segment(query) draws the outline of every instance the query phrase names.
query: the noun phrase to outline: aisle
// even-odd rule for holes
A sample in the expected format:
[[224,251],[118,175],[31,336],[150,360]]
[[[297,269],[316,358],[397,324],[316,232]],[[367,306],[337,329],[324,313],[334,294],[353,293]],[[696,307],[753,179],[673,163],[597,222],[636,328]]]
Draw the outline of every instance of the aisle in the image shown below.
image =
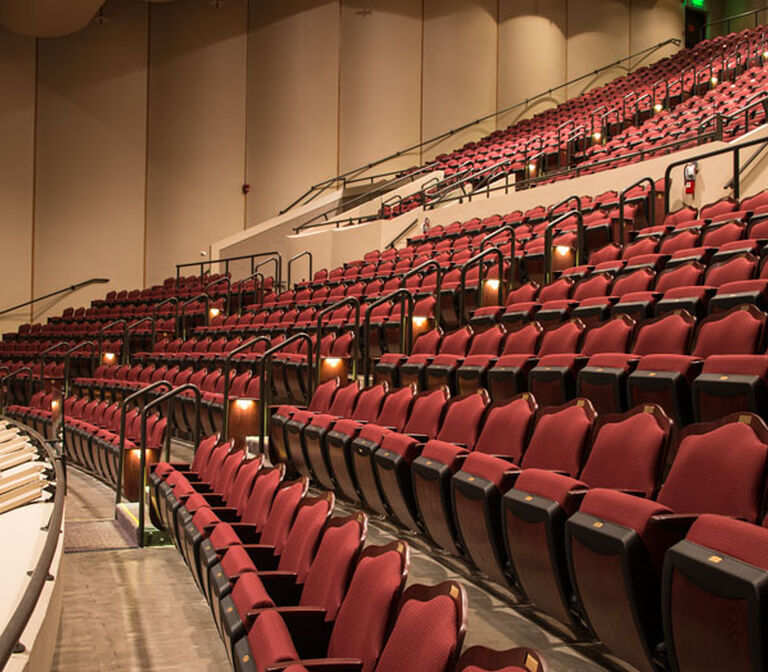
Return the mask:
[[[110,530],[114,493],[104,485],[74,469],[69,469],[69,492],[66,506],[65,553],[62,562],[64,585],[62,619],[52,670],[64,672],[99,671],[132,672],[147,671],[226,672],[230,667],[207,605],[199,593],[178,553],[171,547],[140,549],[130,549],[119,534]],[[100,545],[123,550],[76,550]]]

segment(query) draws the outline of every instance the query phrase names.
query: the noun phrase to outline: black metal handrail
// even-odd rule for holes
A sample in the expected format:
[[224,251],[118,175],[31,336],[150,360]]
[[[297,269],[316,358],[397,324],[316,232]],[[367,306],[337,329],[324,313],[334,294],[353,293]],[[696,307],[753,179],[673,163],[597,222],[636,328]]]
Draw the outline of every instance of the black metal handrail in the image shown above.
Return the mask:
[[159,309],[165,305],[171,304],[175,304],[174,323],[178,329],[179,311],[179,299],[174,296],[165,299],[156,304],[153,305],[153,317],[160,318]]
[[234,357],[259,342],[271,343],[270,337],[265,336],[259,336],[248,339],[232,350],[226,353],[223,371],[224,378],[223,399],[223,424],[222,435],[228,439],[229,409],[229,399],[231,383],[230,379],[231,363]]
[[279,213],[283,214],[294,207],[319,189],[325,190],[331,185],[345,178],[399,157],[403,155],[452,136],[476,125],[508,113],[518,108],[523,107],[540,98],[549,97],[555,92],[573,85],[582,80],[591,78],[600,73],[613,68],[627,61],[632,61],[646,54],[672,44],[679,46],[682,41],[678,38],[671,38],[625,57],[595,70],[565,82],[519,102],[491,113],[429,138],[370,163],[335,176],[313,185],[303,194]]
[[418,217],[411,222],[392,239],[385,247],[385,249],[393,249],[396,245],[419,221]]
[[317,344],[316,353],[315,382],[319,382],[320,364],[320,345],[322,333],[322,323],[324,316],[341,307],[347,305],[353,306],[355,312],[352,366],[352,375],[356,376],[357,364],[359,353],[360,327],[360,300],[356,297],[352,296],[348,296],[318,312],[316,318],[316,332]]
[[[762,153],[768,148],[768,144],[765,144],[757,150],[751,155],[747,161],[740,165],[739,171],[739,175],[743,174]],[[723,187],[725,189],[731,189],[733,185],[733,178],[730,178]]]
[[493,246],[483,250],[463,264],[460,271],[459,292],[459,326],[462,326],[464,322],[464,315],[466,284],[466,278],[468,270],[475,265],[479,265],[478,285],[477,292],[478,299],[477,303],[478,307],[482,296],[484,276],[484,268],[483,259],[490,256],[496,256],[498,265],[498,286],[497,291],[498,301],[498,305],[503,305],[504,281],[504,256],[499,247]]
[[254,273],[267,265],[274,264],[274,275],[275,291],[280,292],[282,287],[282,277],[281,273],[282,263],[282,258],[278,255],[270,257],[259,263],[254,268]]
[[[102,362],[104,335],[112,328],[121,324],[125,328],[128,322],[124,318],[120,318],[102,326],[99,330],[97,335],[98,347],[98,363]],[[122,363],[124,358],[124,354],[126,349],[126,344],[123,342],[120,355],[119,362]]]
[[135,331],[137,327],[138,327],[145,323],[151,323],[151,344],[149,350],[152,351],[156,342],[156,320],[154,317],[146,316],[132,323],[126,325],[124,333],[124,348],[126,348],[129,355],[130,355],[130,339],[131,333]]
[[553,232],[556,226],[574,216],[577,218],[577,242],[573,266],[578,266],[583,255],[584,243],[584,229],[583,216],[581,211],[573,210],[562,215],[548,224],[545,229],[544,255],[545,277],[545,282],[548,283],[552,281],[552,258]]
[[211,264],[225,264],[225,275],[229,275],[229,263],[235,261],[250,260],[251,266],[251,274],[254,271],[255,259],[267,256],[278,256],[281,260],[281,254],[277,251],[264,252],[214,259],[207,259],[203,261],[191,262],[176,264],[176,287],[178,288],[180,277],[180,272],[182,268],[193,267],[198,267],[200,270],[200,279],[202,280],[205,275],[205,266],[209,266],[209,273]]
[[733,20],[747,17],[753,15],[755,16],[755,26],[759,26],[759,15],[761,12],[768,11],[768,6],[759,8],[739,13],[720,19],[714,21],[710,21],[706,23],[702,30],[705,31],[715,25],[726,23],[726,32],[730,34],[730,22]]
[[186,308],[190,305],[203,301],[204,303],[204,309],[203,313],[204,319],[203,325],[207,326],[209,322],[209,309],[211,298],[207,293],[201,293],[187,300],[180,304],[179,317],[180,323],[177,327],[177,333],[181,334],[183,339],[187,337],[186,330]]
[[111,281],[107,278],[91,278],[91,279],[71,285],[56,291],[32,299],[6,309],[0,311],[0,316],[4,315],[46,299],[68,292],[73,292],[92,284],[105,284]]
[[91,373],[94,369],[93,364],[94,354],[96,347],[96,342],[91,340],[84,340],[67,350],[64,356],[64,388],[63,392],[64,398],[69,397],[70,383],[70,365],[71,355],[81,350],[87,346],[92,347],[91,356]]
[[70,341],[60,341],[50,346],[37,355],[40,363],[40,381],[41,385],[44,385],[45,375],[45,364],[48,354],[57,350],[60,350],[63,346],[68,350],[71,346]]
[[[129,404],[136,400],[141,399],[151,392],[163,387],[169,389],[173,388],[169,381],[162,379],[148,385],[124,398],[120,403],[121,415],[118,446],[119,448],[119,458],[117,468],[115,508],[122,502],[122,486],[124,467],[125,444],[126,436],[127,413]],[[114,516],[117,517],[117,509]]]
[[627,194],[633,189],[641,186],[646,183],[650,185],[649,193],[650,203],[648,210],[649,226],[654,227],[656,218],[655,211],[656,188],[654,180],[651,177],[647,176],[633,183],[620,192],[619,199],[619,239],[618,244],[623,245],[625,241],[624,238],[625,220],[624,215]]
[[[443,269],[439,262],[434,259],[429,259],[418,266],[411,269],[403,275],[401,279],[400,288],[406,288],[406,282],[408,278],[423,272],[428,268],[434,269],[436,273],[435,297],[439,297],[442,286]],[[436,325],[440,326],[440,312],[439,309],[436,313]]]
[[[414,297],[406,288],[400,288],[366,305],[363,332],[364,337],[363,374],[365,387],[369,386],[371,360],[370,351],[370,322],[373,309],[385,303],[400,299],[401,307],[401,351],[407,354],[410,352],[412,337],[412,325],[414,309]],[[408,307],[407,315],[404,306],[407,301]]]
[[576,195],[572,195],[565,198],[548,209],[547,216],[549,218],[556,216],[556,210],[560,207],[567,204],[572,201],[575,201],[576,205],[575,210],[582,211],[582,200],[580,196]]
[[31,366],[23,366],[14,371],[5,375],[2,379],[2,385],[5,391],[5,394],[3,400],[3,411],[7,405],[8,389],[9,381],[19,377],[21,373],[28,372],[27,391],[27,401],[31,400],[32,391],[33,372]]
[[231,293],[231,288],[232,284],[231,279],[228,274],[225,276],[207,283],[202,290],[204,293],[213,294],[213,292],[208,292],[209,289],[222,283],[226,283],[225,302],[225,310],[228,315],[230,311]]
[[[516,277],[516,231],[514,226],[507,224],[496,229],[484,237],[480,243],[480,251],[486,249],[486,243],[490,243],[499,235],[505,232],[510,233],[510,273],[509,288],[514,289]],[[503,243],[495,243],[498,246]]]
[[29,581],[14,611],[0,635],[0,669],[4,668],[10,659],[15,649],[21,644],[20,639],[35,609],[44,586],[51,576],[50,571],[61,537],[66,489],[66,482],[63,457],[55,452],[42,436],[30,428],[17,422],[9,420],[29,435],[46,453],[49,461],[53,465],[56,486],[53,497],[53,505],[47,525],[42,529],[46,531],[46,538],[34,568],[31,572]]
[[[193,434],[195,451],[200,444],[200,418],[201,396],[200,389],[192,383],[187,383],[174,388],[160,397],[146,404],[141,412],[140,451],[140,475],[138,525],[138,540],[140,548],[145,545],[146,474],[147,461],[147,418],[150,410],[174,399],[187,390],[192,391],[195,397],[195,409]],[[169,411],[167,415],[167,420],[165,446],[165,460],[170,462],[170,438],[172,433],[173,419],[169,403]]]
[[[266,426],[271,399],[271,385],[267,385],[266,376],[267,365],[271,367],[272,355],[284,349],[298,340],[304,340],[307,344],[307,384],[305,390],[305,404],[308,408],[314,389],[315,376],[312,371],[313,349],[312,339],[307,332],[298,332],[287,339],[265,351],[258,363],[258,370],[260,387],[259,394],[260,399],[259,438],[259,450],[264,453]],[[317,337],[317,359],[319,372],[320,352],[320,335],[318,330]]]
[[287,270],[287,285],[286,289],[290,290],[292,286],[292,267],[295,262],[302,258],[307,257],[308,259],[309,272],[307,278],[307,280],[311,281],[313,277],[313,255],[308,249],[295,255],[288,261]]
[[249,276],[239,281],[238,286],[238,292],[239,296],[238,301],[238,310],[241,315],[243,312],[244,306],[245,286],[249,281],[254,280],[254,302],[261,304],[263,300],[264,292],[264,287],[265,277],[260,271],[256,271]]
[[670,163],[665,170],[664,178],[665,182],[665,188],[664,209],[665,213],[669,213],[669,207],[671,180],[670,179],[671,174],[674,169],[692,162],[700,161],[717,156],[730,153],[733,153],[733,166],[732,183],[733,197],[738,201],[740,197],[740,151],[753,146],[764,145],[768,143],[768,137],[744,142],[734,145],[693,156]]

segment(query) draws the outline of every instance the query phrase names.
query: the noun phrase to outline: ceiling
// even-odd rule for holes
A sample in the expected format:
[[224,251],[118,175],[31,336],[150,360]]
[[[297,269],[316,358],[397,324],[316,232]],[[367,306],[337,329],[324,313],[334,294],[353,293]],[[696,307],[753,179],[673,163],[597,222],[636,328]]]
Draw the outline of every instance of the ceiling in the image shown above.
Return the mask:
[[0,23],[5,29],[18,34],[35,37],[53,37],[65,35],[78,31],[87,26],[98,12],[105,0],[0,0]]

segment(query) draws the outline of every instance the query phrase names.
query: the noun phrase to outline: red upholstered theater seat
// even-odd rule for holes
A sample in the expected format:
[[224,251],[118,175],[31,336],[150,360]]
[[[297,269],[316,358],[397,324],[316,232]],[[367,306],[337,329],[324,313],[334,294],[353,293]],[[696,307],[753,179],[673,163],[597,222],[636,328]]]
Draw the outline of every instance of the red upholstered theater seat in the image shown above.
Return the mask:
[[506,337],[500,356],[487,373],[488,389],[494,401],[504,401],[527,389],[528,381],[528,373],[538,360],[536,354],[540,347],[544,328],[535,320],[518,330],[511,333]]
[[571,577],[580,609],[596,636],[614,653],[640,670],[655,670],[657,645],[662,641],[660,589],[661,572],[666,550],[684,538],[690,526],[699,514],[712,513],[757,522],[762,515],[768,463],[768,428],[760,418],[750,414],[738,414],[714,423],[689,426],[681,432],[671,468],[655,500],[603,488],[592,489],[585,496],[578,511],[566,522],[566,550]]
[[450,393],[446,387],[422,393],[414,400],[410,417],[402,432],[391,432],[383,436],[379,449],[373,455],[373,466],[377,483],[385,507],[395,521],[415,532],[420,530],[413,491],[411,475],[411,464],[421,452],[424,443],[436,437],[440,430]]
[[685,310],[658,318],[644,321],[637,327],[630,354],[606,351],[591,355],[586,366],[578,372],[577,383],[577,395],[590,398],[599,414],[627,411],[627,400],[626,383],[628,375],[634,370],[642,356],[652,354],[675,354],[682,355],[687,352],[694,331],[695,321]]
[[370,546],[362,552],[335,620],[328,622],[321,611],[301,611],[270,608],[258,610],[248,634],[236,643],[234,649],[234,666],[237,671],[266,670],[272,665],[304,659],[313,668],[319,664],[328,670],[335,662],[344,663],[358,662],[362,671],[373,671],[384,647],[409,570],[409,551],[405,542],[395,541],[385,546]]
[[530,672],[534,670],[538,672],[549,672],[550,668],[541,653],[535,650],[523,647],[519,647],[503,651],[495,651],[482,646],[473,646],[462,653],[455,668],[456,672]]
[[518,586],[538,608],[565,623],[570,623],[574,617],[571,608],[573,593],[569,578],[563,544],[565,520],[577,510],[582,499],[590,487],[612,488],[650,497],[655,494],[672,426],[668,418],[658,406],[644,405],[621,415],[608,415],[598,419],[596,434],[586,463],[578,478],[540,469],[525,469],[502,499],[504,538]]
[[[443,332],[439,329],[433,329],[416,337],[410,356],[397,353],[388,353],[383,355],[375,365],[375,382],[386,381],[392,386],[397,387],[401,386],[400,368],[404,363],[412,358],[421,363],[432,361],[440,348],[443,338]],[[401,384],[406,387],[406,382]]]
[[766,315],[751,305],[745,305],[723,313],[712,315],[701,322],[697,329],[689,355],[649,354],[641,358],[635,371],[627,379],[629,404],[633,406],[648,402],[659,403],[676,422],[683,425],[692,419],[691,398],[691,382],[701,371],[705,359],[713,355],[751,355],[757,353],[762,346],[766,321]]
[[247,572],[238,579],[231,592],[222,599],[219,608],[220,633],[225,642],[228,653],[232,661],[235,646],[250,629],[261,610],[279,607],[295,607],[318,610],[322,628],[328,628],[335,619],[346,593],[356,562],[361,553],[367,534],[367,516],[361,512],[342,518],[335,518],[329,521],[304,581],[299,583],[289,574],[284,581],[279,574]]
[[426,442],[420,455],[412,462],[411,469],[414,495],[420,521],[427,535],[439,546],[455,554],[460,554],[456,542],[456,532],[449,497],[450,479],[460,466],[468,452],[473,449],[481,433],[482,421],[490,400],[486,391],[481,389],[476,393],[466,397],[456,397],[448,403],[443,421],[436,438]]
[[766,661],[766,585],[768,573],[768,530],[763,526],[718,515],[705,514],[698,517],[683,540],[674,545],[665,555],[662,588],[662,609],[667,657],[674,669],[684,672],[707,672],[725,669],[760,670]]

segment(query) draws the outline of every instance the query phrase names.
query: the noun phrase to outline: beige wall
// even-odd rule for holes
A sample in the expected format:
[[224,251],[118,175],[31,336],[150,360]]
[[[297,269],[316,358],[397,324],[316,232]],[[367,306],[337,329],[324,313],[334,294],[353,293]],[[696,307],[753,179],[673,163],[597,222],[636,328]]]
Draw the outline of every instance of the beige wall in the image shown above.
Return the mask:
[[[35,78],[35,42],[31,39],[13,35],[0,29],[0,142],[0,201],[4,210],[0,221],[0,236],[3,251],[0,262],[0,310],[23,302],[29,298],[31,285],[32,226],[33,216],[33,185]],[[30,312],[26,309],[0,317],[0,331],[8,331],[29,320]]]
[[[141,287],[172,275],[176,262],[197,260],[210,244],[271,217],[311,184],[538,93],[584,71],[681,32],[682,6],[675,0],[288,0],[279,3],[228,0],[217,8],[207,0],[147,4],[129,0],[107,0],[103,21],[64,38],[43,39],[35,41],[0,34],[0,129],[4,151],[0,157],[0,196],[12,223],[4,238],[11,258],[0,272],[16,280],[3,283],[0,305],[7,305],[91,276],[111,277],[115,288]],[[424,150],[424,158],[449,150],[496,127],[496,120]],[[58,312],[67,304],[82,305],[107,290],[101,285],[40,309]],[[500,119],[500,126],[562,100],[562,92]],[[415,152],[381,168],[401,168],[421,161]],[[244,181],[252,186],[247,198],[240,191]]]
[[[35,297],[94,276],[111,278],[113,288],[141,287],[143,266],[147,31],[148,6],[127,0],[111,1],[108,22],[92,25],[70,36],[38,41],[38,51],[34,275]],[[71,301],[66,299],[36,306],[35,317],[60,311]],[[105,294],[105,287],[99,284],[77,294],[77,304]]]
[[171,274],[173,263],[200,259],[200,250],[207,250],[212,241],[242,229],[244,220],[244,198],[241,191],[245,173],[245,109],[247,0],[229,0],[217,9],[206,0],[186,0],[152,5],[149,64],[149,123],[148,127],[146,281],[148,285],[160,282]]
[[248,224],[253,225],[286,206],[307,187],[337,173],[338,165],[339,37],[340,9],[338,1],[294,0],[287,2],[257,2],[250,2],[250,24],[248,46],[248,113],[247,178],[252,187],[248,200]]

